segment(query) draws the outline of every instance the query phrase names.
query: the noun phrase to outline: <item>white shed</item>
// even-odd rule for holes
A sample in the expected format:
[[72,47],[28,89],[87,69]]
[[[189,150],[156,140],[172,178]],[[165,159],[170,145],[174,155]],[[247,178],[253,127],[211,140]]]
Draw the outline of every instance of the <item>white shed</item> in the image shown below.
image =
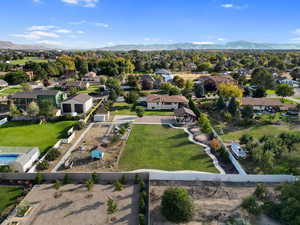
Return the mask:
[[87,94],[78,94],[77,96],[71,97],[62,103],[61,106],[62,113],[67,113],[72,114],[76,113],[78,114],[87,113],[93,106],[93,98]]

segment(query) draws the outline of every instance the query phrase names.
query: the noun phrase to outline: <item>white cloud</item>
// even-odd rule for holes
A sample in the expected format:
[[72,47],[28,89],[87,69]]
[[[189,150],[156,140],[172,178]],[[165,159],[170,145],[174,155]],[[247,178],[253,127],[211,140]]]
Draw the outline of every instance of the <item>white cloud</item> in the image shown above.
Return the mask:
[[84,34],[85,32],[81,30],[76,31],[77,34]]
[[148,37],[144,38],[144,41],[155,42],[160,41],[160,39],[159,38],[155,38]]
[[42,38],[43,37],[54,38],[58,38],[59,36],[58,34],[50,32],[40,31],[33,31],[33,32],[21,34],[15,34],[11,35],[13,36],[26,39],[33,40],[38,40]]
[[87,23],[87,21],[85,20],[80,20],[82,21],[69,22],[70,25],[81,25]]
[[216,40],[220,41],[224,41],[226,39],[222,38],[219,38]]
[[291,33],[293,33],[297,35],[300,35],[300,28],[296,29],[296,30]]
[[43,40],[36,42],[39,44],[51,45],[56,46],[62,45],[62,43],[57,41],[47,40]]
[[96,7],[96,5],[98,1],[99,0],[61,0],[62,2],[75,5],[79,5],[85,7]]
[[57,28],[58,27],[51,25],[39,26],[33,25],[35,26],[28,27],[27,30],[32,31],[45,31]]
[[99,27],[108,28],[109,26],[110,25],[103,23],[97,22],[96,21],[95,26]]
[[235,6],[232,4],[222,4],[221,7],[226,8],[233,8]]
[[198,45],[211,45],[216,43],[213,42],[203,41],[201,42],[193,42],[193,44]]
[[54,32],[59,33],[66,33],[64,34],[69,33],[70,33],[73,31],[66,29],[59,29]]

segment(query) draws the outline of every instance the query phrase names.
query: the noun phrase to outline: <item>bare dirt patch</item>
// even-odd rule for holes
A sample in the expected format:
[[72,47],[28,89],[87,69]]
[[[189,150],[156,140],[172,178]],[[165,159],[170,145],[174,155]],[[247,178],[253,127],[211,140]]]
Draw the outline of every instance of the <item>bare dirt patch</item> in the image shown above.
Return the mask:
[[[63,186],[58,190],[54,189],[52,184],[35,186],[29,194],[25,198],[25,200],[31,202],[33,204],[33,208],[29,215],[21,221],[20,225],[47,225],[51,224],[62,225],[85,225],[109,225],[107,224],[123,225],[127,224],[134,225],[138,225],[138,187],[133,185],[127,185],[123,190],[118,192],[114,191],[113,185],[95,185],[92,191],[88,192],[85,185],[77,184],[71,184]],[[107,203],[108,197],[114,199],[118,205],[118,211],[111,216],[107,216]],[[54,193],[60,193],[59,195]]]
[[[195,214],[192,222],[181,224],[182,225],[213,225],[226,224],[225,221],[230,217],[234,218],[247,217],[253,225],[279,225],[265,216],[254,218],[241,208],[242,199],[252,194],[256,188],[256,184],[240,183],[231,183],[209,182],[195,182],[191,183],[185,182],[152,182],[150,194],[151,223],[157,225],[170,225],[174,224],[169,222],[160,214],[160,207],[161,197],[166,189],[177,186],[187,189],[194,203],[195,209]],[[273,186],[269,184],[268,189],[273,192]]]

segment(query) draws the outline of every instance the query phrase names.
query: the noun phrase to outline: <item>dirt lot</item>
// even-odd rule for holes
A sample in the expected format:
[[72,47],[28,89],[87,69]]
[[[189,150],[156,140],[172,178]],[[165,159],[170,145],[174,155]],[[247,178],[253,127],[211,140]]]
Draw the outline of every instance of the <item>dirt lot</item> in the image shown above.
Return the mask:
[[[67,172],[89,172],[94,171],[92,172],[107,171],[114,171],[117,160],[120,150],[122,142],[116,144],[111,146],[106,147],[102,147],[101,144],[103,144],[103,137],[105,137],[110,128],[109,126],[103,125],[98,123],[93,126],[85,136],[79,144],[77,149],[72,152],[71,159],[73,163],[73,167],[62,171]],[[90,154],[90,150],[94,149],[97,146],[102,151],[104,152],[104,160],[95,160],[91,159]]]
[[[187,189],[194,203],[195,209],[195,214],[193,221],[180,225],[225,225],[224,220],[230,216],[235,218],[244,217],[248,217],[251,221],[251,225],[280,225],[263,215],[258,218],[252,218],[243,210],[239,207],[243,198],[255,192],[256,184],[238,183],[203,182],[199,181],[196,185],[195,182],[191,185],[187,183],[171,182],[152,182],[150,193],[151,201],[150,207],[151,213],[151,224],[156,225],[170,225],[174,224],[169,222],[160,214],[160,200],[163,193],[169,187],[179,186]],[[267,187],[271,192],[273,188],[271,185]]]
[[206,74],[192,73],[186,72],[183,72],[179,73],[174,73],[175,77],[176,75],[181,77],[186,80],[193,80],[202,76],[208,76],[211,74]]
[[[119,225],[138,225],[138,187],[133,185],[127,186],[121,191],[119,192],[114,191],[113,185],[95,185],[92,191],[88,193],[86,186],[79,184],[75,185],[73,184],[62,186],[58,191],[53,188],[53,184],[47,184],[45,185],[35,186],[33,190],[24,198],[33,204],[33,207],[29,214],[21,221],[20,225],[48,225],[52,224],[59,225],[106,225],[110,224]],[[109,223],[109,217],[106,212],[107,208],[107,201],[108,197],[114,199],[118,205],[118,211],[110,217],[111,221]],[[61,193],[61,197],[54,197],[55,193]]]

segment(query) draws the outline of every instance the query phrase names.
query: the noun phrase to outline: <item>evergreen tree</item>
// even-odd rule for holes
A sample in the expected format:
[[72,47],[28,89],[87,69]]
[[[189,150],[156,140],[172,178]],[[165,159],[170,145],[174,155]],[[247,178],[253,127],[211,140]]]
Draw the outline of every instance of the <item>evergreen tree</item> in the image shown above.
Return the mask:
[[232,97],[229,103],[228,108],[229,113],[233,116],[235,116],[237,113],[238,107],[238,103],[237,103],[235,98],[233,97]]
[[218,100],[216,104],[217,109],[220,110],[224,110],[226,106],[225,102],[222,96],[221,95],[218,99]]
[[196,84],[195,90],[195,94],[197,98],[200,98],[205,96],[205,90],[203,84],[198,84],[197,86]]

